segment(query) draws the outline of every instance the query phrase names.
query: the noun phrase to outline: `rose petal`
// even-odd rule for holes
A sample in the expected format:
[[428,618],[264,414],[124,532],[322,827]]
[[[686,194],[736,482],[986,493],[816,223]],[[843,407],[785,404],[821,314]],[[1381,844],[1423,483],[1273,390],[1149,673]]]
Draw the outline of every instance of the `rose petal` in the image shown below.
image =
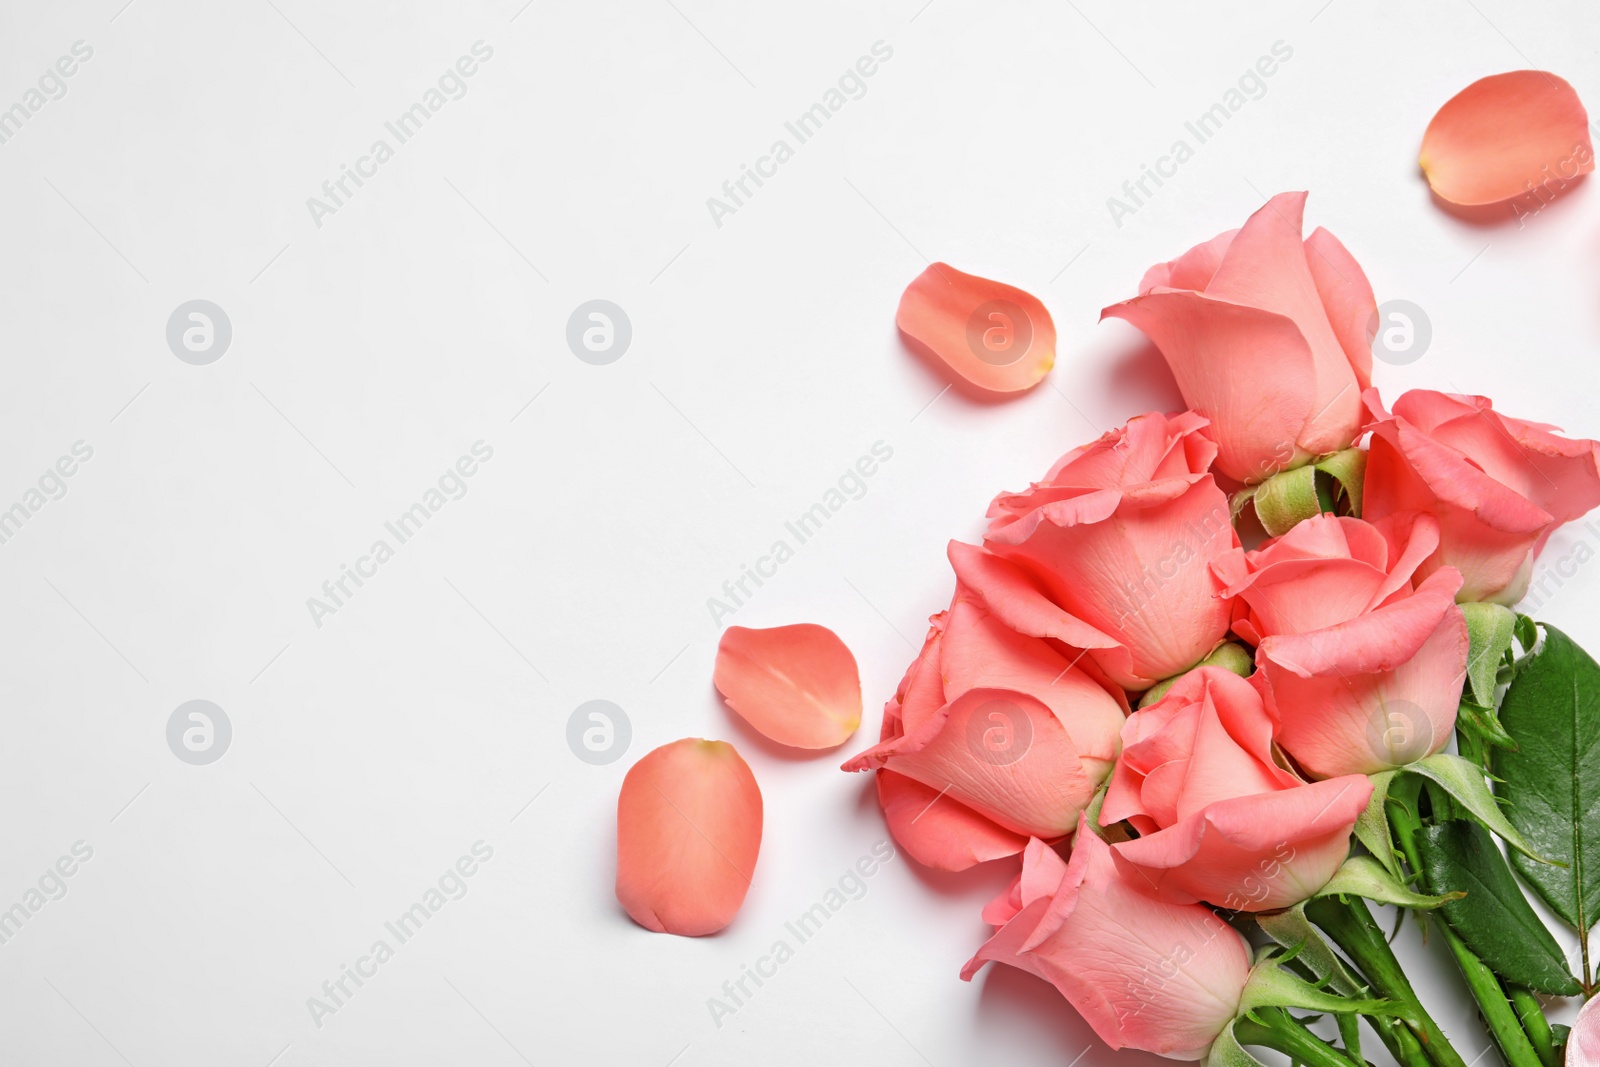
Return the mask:
[[982,389],[1003,393],[1021,391],[1034,386],[1053,366],[1056,342],[1055,327],[1049,313],[1036,297],[1012,286],[963,272],[942,263],[934,263],[909,284],[902,296],[896,316],[897,326],[912,344],[934,355],[964,380]]
[[1365,775],[1350,775],[1281,791],[1223,800],[1164,830],[1117,844],[1112,851],[1142,872],[1142,883],[1154,894],[1183,904],[1203,900],[1229,909],[1254,912],[1292,906],[1320,890],[1348,856],[1351,830],[1371,795],[1373,785]]
[[730,923],[745,898],[758,855],[762,832],[763,802],[755,777],[731,744],[688,737],[653,750],[632,767],[624,779],[618,802],[616,897],[634,921],[651,930],[697,937],[719,931]]
[[895,840],[919,863],[938,870],[960,871],[980,863],[1017,854],[1023,850],[1029,840],[1026,836],[1004,829],[991,820],[935,789],[893,771],[884,770],[877,773],[878,796],[886,821]]
[[1356,376],[1359,388],[1364,390],[1370,387],[1372,356],[1371,345],[1377,323],[1377,311],[1374,293],[1360,265],[1340,241],[1326,229],[1319,227],[1305,242],[1308,264],[1330,324],[1341,344]]
[[1467,206],[1497,203],[1530,192],[1550,181],[1567,181],[1595,168],[1586,111],[1570,83],[1544,71],[1521,70],[1479,79],[1446,102],[1430,122],[1424,136],[1419,161],[1433,191],[1447,201]]
[[948,796],[1016,834],[1054,839],[1070,833],[1098,787],[1098,781],[1090,778],[1068,732],[1047,705],[1032,697],[1016,691],[978,688],[959,695],[914,733],[867,749],[843,765],[846,771],[889,769],[946,792]]
[[1600,1067],[1600,999],[1593,999],[1586,1002],[1578,1014],[1565,1045],[1566,1067]]
[[800,624],[764,629],[731,626],[724,632],[718,646],[713,683],[731,707],[762,734],[783,745],[808,749],[828,749],[844,743],[859,727],[862,711],[862,697],[856,661],[844,643],[828,628],[812,624]]
[[[1309,459],[1312,453],[1296,446],[1309,412],[1315,412],[1314,363],[1311,348],[1293,320],[1287,316],[1221,301],[1200,293],[1177,290],[1157,290],[1103,309],[1102,317],[1122,318],[1144,332],[1166,356],[1180,390],[1193,409],[1211,421],[1210,434],[1219,446],[1215,467],[1243,484],[1259,482],[1283,467]],[[1180,353],[1184,357],[1175,361],[1169,353]],[[1284,366],[1293,365],[1295,373],[1286,373]]]

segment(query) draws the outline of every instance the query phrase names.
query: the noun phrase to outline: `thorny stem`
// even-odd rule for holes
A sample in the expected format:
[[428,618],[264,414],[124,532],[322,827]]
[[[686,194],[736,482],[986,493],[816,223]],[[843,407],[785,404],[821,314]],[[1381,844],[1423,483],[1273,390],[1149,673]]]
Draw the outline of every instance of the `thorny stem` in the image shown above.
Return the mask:
[[1361,898],[1326,897],[1307,904],[1307,915],[1333,939],[1384,998],[1409,1008],[1422,1045],[1434,1067],[1466,1067],[1465,1063],[1421,1003],[1389,945]]

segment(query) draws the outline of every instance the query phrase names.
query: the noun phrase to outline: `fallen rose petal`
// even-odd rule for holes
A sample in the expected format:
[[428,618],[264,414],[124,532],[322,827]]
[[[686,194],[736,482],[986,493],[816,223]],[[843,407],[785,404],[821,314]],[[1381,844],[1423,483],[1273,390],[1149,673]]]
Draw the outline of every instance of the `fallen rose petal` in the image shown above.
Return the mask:
[[1469,206],[1498,203],[1532,191],[1549,183],[1563,184],[1595,168],[1585,109],[1571,85],[1556,75],[1536,70],[1520,70],[1479,79],[1446,102],[1430,122],[1424,136],[1419,161],[1433,191],[1448,202]]
[[653,931],[698,937],[716,932],[729,925],[745,898],[758,855],[762,832],[763,802],[755,777],[731,744],[688,737],[656,749],[642,758],[625,776],[618,802],[616,897],[634,921]]
[[1005,393],[1023,391],[1037,384],[1053,366],[1056,341],[1055,327],[1048,311],[1036,297],[1012,286],[963,272],[942,263],[934,263],[912,281],[901,297],[895,323],[910,342],[937,357],[965,381],[984,390]]
[[803,749],[826,749],[840,746],[860,725],[863,704],[857,665],[852,653],[831,630],[816,624],[798,624],[765,629],[729,626],[719,643],[712,681],[730,707],[762,734],[780,744]]

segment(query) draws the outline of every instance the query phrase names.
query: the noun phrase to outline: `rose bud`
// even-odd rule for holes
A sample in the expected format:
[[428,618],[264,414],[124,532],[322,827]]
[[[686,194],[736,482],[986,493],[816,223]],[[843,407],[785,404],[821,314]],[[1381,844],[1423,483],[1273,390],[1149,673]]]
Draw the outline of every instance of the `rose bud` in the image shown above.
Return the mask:
[[1353,775],[1307,784],[1272,759],[1273,723],[1251,683],[1225,670],[1205,666],[1180,679],[1160,701],[1131,715],[1123,730],[1123,747],[1099,819],[1104,826],[1126,819],[1141,836],[1112,847],[1118,858],[1136,867],[1151,892],[1182,904],[1204,901],[1232,910],[1261,911],[1290,906],[1310,897],[1325,885],[1348,856],[1351,830],[1374,788],[1368,777]]
[[1145,690],[1196,665],[1225,638],[1229,612],[1206,563],[1237,546],[1227,500],[1208,472],[1216,447],[1201,434],[1205,420],[1186,412],[1176,416],[1146,414],[1063,457],[1043,480],[1024,492],[999,495],[989,509],[990,523],[983,550],[953,541],[949,556],[962,583],[1008,626],[1026,634],[1052,639],[1086,652],[1085,661],[1126,690]]
[[1404,511],[1427,511],[1439,519],[1440,545],[1419,570],[1424,576],[1442,567],[1455,567],[1464,579],[1456,599],[1513,605],[1528,591],[1533,560],[1556,527],[1581,516],[1600,503],[1600,443],[1560,437],[1555,427],[1511,418],[1495,412],[1487,398],[1412,389],[1397,400],[1392,414],[1384,411],[1375,391],[1368,391],[1365,400],[1375,420],[1365,479],[1363,515],[1371,521]]
[[1020,968],[1053,984],[1111,1049],[1134,1048],[1181,1060],[1200,1060],[1237,1013],[1250,971],[1250,952],[1244,938],[1203,905],[1163,902],[1145,892],[1141,875],[1116,862],[1109,846],[1086,825],[1075,837],[1070,863],[1036,839],[1028,843],[1021,874],[1012,887],[985,910],[985,918],[1001,926],[961,971],[967,981],[989,960]]
[[1211,423],[1208,432],[1218,444],[1217,469],[1242,484],[1255,484],[1278,472],[1349,447],[1362,427],[1361,392],[1370,385],[1372,331],[1376,323],[1376,305],[1370,285],[1357,262],[1334,236],[1320,228],[1304,241],[1300,238],[1306,192],[1280,193],[1252,215],[1241,229],[1225,233],[1146,273],[1136,297],[1104,309],[1101,316],[1122,318],[1143,331],[1164,354],[1187,404]]

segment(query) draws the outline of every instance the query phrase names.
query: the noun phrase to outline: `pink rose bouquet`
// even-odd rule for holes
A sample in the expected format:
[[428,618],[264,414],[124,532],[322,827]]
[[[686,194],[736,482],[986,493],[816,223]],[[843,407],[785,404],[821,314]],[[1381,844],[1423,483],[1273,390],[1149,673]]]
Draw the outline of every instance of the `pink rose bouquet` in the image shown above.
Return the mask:
[[[966,979],[994,960],[1049,981],[1109,1046],[1232,1065],[1250,1062],[1241,1045],[1264,1045],[1314,1067],[1362,1067],[1359,1017],[1404,1067],[1468,1067],[1415,994],[1365,901],[1433,914],[1509,1067],[1559,1067],[1560,1039],[1535,999],[1597,988],[1586,967],[1581,983],[1517,889],[1512,868],[1585,937],[1588,924],[1571,867],[1600,868],[1600,858],[1575,851],[1600,800],[1586,754],[1600,750],[1600,668],[1559,632],[1511,611],[1552,531],[1600,504],[1600,445],[1497,413],[1486,399],[1412,390],[1385,411],[1371,382],[1375,297],[1353,255],[1324,229],[1301,239],[1305,193],[1275,196],[1243,225],[1148,271],[1135,296],[1104,311],[1144,330],[1167,358],[1189,410],[1146,414],[1065,455],[1029,489],[994,497],[980,544],[949,544],[956,591],[884,712],[880,742],[844,765],[872,772],[892,835],[919,862],[949,871],[996,860],[1020,866],[1010,888],[983,911],[994,932],[961,973]],[[1303,1028],[1289,1008],[1339,1016],[1337,1046]],[[1282,947],[1252,954],[1241,930]],[[1590,1055],[1593,1025],[1572,1046]],[[1268,536],[1244,522],[1248,503]],[[1510,843],[1509,866],[1490,834]]]

